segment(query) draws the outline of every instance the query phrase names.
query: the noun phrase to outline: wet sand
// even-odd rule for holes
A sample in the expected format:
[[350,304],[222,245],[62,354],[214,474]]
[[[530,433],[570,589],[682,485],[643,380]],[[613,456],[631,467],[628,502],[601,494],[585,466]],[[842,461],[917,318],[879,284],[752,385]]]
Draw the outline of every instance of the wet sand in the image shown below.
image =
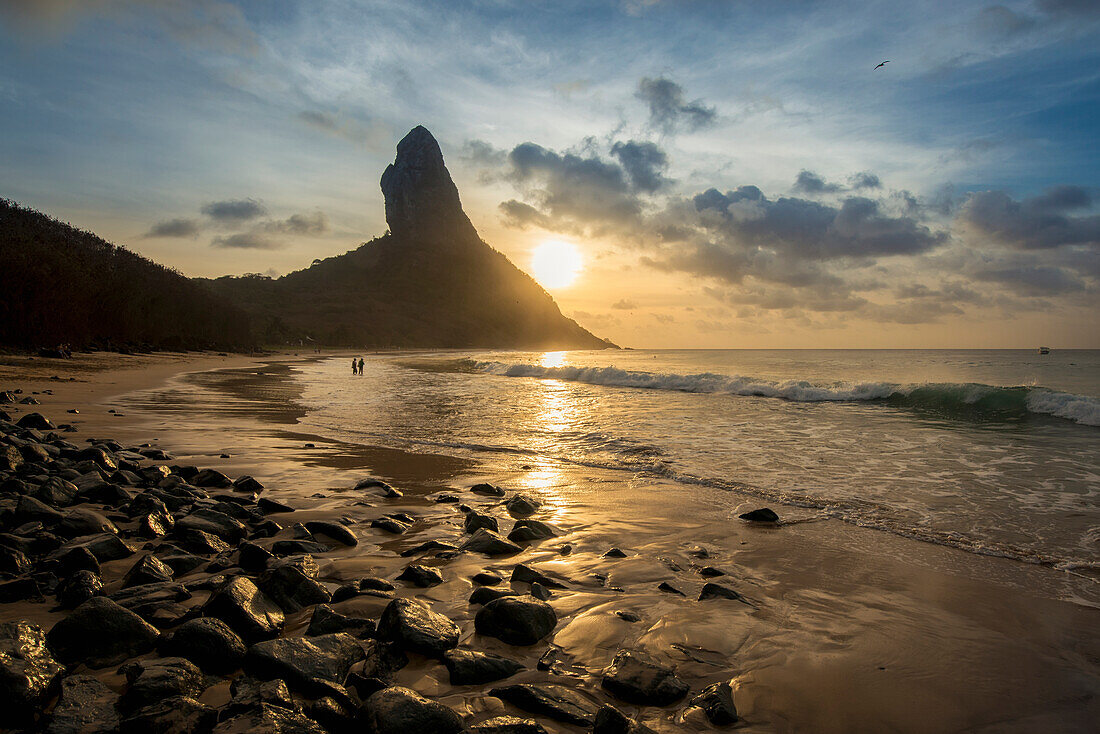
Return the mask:
[[[264,495],[299,509],[278,519],[284,526],[314,518],[348,518],[360,544],[318,556],[322,580],[333,584],[371,574],[392,580],[411,561],[440,568],[446,581],[430,590],[399,586],[398,595],[422,598],[462,626],[464,647],[511,656],[529,668],[506,682],[557,683],[575,688],[597,702],[611,702],[657,731],[711,731],[697,710],[684,718],[685,701],[667,708],[637,707],[614,701],[599,688],[600,673],[619,647],[641,648],[674,666],[695,692],[713,682],[732,680],[742,730],[765,732],[970,732],[1095,731],[1100,714],[1100,622],[1095,581],[1003,559],[984,557],[829,521],[816,521],[796,508],[775,507],[785,522],[776,528],[751,525],[735,516],[757,505],[747,497],[640,476],[550,464],[480,464],[461,459],[339,443],[295,430],[302,410],[292,373],[297,356],[258,359],[242,357],[154,358],[133,368],[71,374],[83,382],[21,380],[19,372],[0,372],[0,389],[53,390],[35,410],[79,428],[69,439],[78,443],[91,436],[115,438],[125,444],[150,442],[173,453],[176,462],[216,468],[231,476],[252,474],[267,487]],[[522,649],[474,634],[470,575],[485,569],[507,574],[522,561],[566,582],[550,601],[561,620],[548,642],[561,651],[552,672],[535,670],[546,643]],[[401,558],[400,552],[432,539],[461,543],[463,514],[452,504],[432,502],[430,495],[450,491],[470,506],[496,515],[506,535],[509,515],[497,500],[468,492],[480,480],[537,497],[545,504],[532,518],[548,522],[561,532],[513,557]],[[517,710],[485,694],[490,686],[451,686],[442,665],[412,655],[413,662],[397,674],[397,681],[477,719]],[[717,580],[739,591],[748,601],[698,600],[704,564],[727,572]],[[407,533],[395,537],[369,527],[370,520],[391,512],[408,512],[418,520]],[[23,602],[0,606],[0,619],[31,618],[49,625],[48,605]],[[361,596],[332,606],[341,612],[377,618],[387,600]],[[405,492],[394,501],[352,486],[372,475]],[[309,623],[309,610],[287,617],[289,634]],[[226,695],[226,683],[208,690],[203,700],[213,704]],[[548,732],[581,731],[539,717]],[[626,558],[601,557],[613,545],[626,552]],[[657,590],[663,581],[685,593],[683,597]],[[631,624],[614,612],[632,611],[642,619]],[[564,543],[574,547],[567,557],[558,552]]]

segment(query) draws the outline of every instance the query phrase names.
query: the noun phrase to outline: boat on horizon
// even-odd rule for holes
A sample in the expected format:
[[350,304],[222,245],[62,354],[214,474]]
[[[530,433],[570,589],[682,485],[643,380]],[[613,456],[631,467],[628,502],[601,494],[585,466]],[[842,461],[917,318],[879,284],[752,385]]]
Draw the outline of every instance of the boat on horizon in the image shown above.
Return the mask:
[[1038,353],[1041,355],[1046,355],[1050,353],[1050,348],[1045,346],[1040,346],[1038,349]]

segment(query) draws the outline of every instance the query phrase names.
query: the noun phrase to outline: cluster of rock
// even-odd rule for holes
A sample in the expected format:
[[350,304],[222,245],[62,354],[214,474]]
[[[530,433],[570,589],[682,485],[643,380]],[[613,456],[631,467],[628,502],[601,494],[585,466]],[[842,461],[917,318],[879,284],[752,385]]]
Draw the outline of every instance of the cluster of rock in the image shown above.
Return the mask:
[[[89,440],[83,447],[66,440],[45,416],[32,412],[15,421],[0,415],[0,603],[41,601],[68,613],[48,630],[21,619],[0,623],[0,708],[7,727],[59,734],[81,732],[425,732],[544,732],[537,719],[501,716],[478,722],[394,682],[412,654],[439,661],[455,686],[492,684],[521,672],[525,665],[507,657],[459,647],[461,627],[419,599],[398,597],[391,582],[371,576],[339,585],[321,580],[315,556],[359,543],[355,532],[344,523],[322,520],[293,523],[292,507],[260,496],[264,486],[249,476],[232,479],[216,470],[166,463],[172,457],[152,446],[125,447],[111,440]],[[511,589],[498,588],[504,577],[488,571],[475,575],[470,604],[481,605],[473,621],[476,634],[522,648],[544,643],[559,623],[548,598],[570,584],[519,562],[511,569]],[[539,509],[536,500],[485,484],[470,488],[476,494],[497,499],[517,519],[504,537],[496,517],[465,505],[462,544],[430,541],[401,554],[447,559],[466,552],[505,557],[521,552],[523,544],[555,537],[554,527],[526,517]],[[521,683],[492,688],[488,694],[532,715],[604,733],[647,731],[617,709],[562,685]],[[601,678],[601,689],[613,698],[637,706],[671,706],[687,698],[691,688],[674,670],[640,650],[620,650]],[[728,681],[708,686],[688,701],[716,726],[738,720]],[[363,595],[390,599],[377,619],[343,615],[329,605]],[[423,589],[444,581],[440,569],[412,563],[394,578]],[[416,521],[402,512],[375,519],[372,531],[402,534]],[[205,690],[232,677],[230,702],[216,709],[199,701]],[[313,609],[305,632],[284,636],[287,615]],[[85,671],[116,668],[127,682],[119,692]],[[708,582],[701,598],[743,599],[730,588]],[[372,479],[358,488],[397,499],[401,491]],[[554,653],[552,646],[537,667],[550,672]],[[126,569],[111,579],[103,567]],[[439,495],[436,501],[459,502],[455,495]]]

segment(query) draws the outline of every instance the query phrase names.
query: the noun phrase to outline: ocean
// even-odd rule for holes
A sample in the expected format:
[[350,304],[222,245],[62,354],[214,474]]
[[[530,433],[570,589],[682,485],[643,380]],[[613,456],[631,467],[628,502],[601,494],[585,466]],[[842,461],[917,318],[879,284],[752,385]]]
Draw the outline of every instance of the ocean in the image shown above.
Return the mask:
[[307,412],[301,427],[341,441],[519,465],[550,481],[562,466],[610,469],[639,482],[650,476],[691,486],[732,490],[804,521],[823,517],[976,553],[1008,557],[1090,577],[1100,572],[1100,350],[1056,350],[1047,355],[1023,350],[626,350],[551,352],[427,352],[366,355],[365,375],[353,377],[343,357],[295,366]]

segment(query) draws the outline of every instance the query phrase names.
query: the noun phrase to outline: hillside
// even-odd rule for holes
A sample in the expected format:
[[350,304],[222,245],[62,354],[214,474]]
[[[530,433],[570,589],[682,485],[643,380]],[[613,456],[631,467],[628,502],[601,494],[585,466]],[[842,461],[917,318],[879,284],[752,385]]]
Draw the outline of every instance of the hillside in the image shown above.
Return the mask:
[[207,282],[211,289],[252,313],[260,340],[269,343],[310,339],[317,344],[362,347],[478,347],[601,348],[613,347],[563,315],[549,294],[499,252],[481,240],[461,206],[459,196],[434,137],[423,127],[416,127],[398,144],[396,161],[384,171],[381,182],[390,232],[352,251],[274,280],[258,276],[226,277]]
[[75,348],[183,349],[244,348],[253,344],[248,315],[180,274],[100,238],[5,199],[0,201],[0,345],[28,349],[68,344]]

